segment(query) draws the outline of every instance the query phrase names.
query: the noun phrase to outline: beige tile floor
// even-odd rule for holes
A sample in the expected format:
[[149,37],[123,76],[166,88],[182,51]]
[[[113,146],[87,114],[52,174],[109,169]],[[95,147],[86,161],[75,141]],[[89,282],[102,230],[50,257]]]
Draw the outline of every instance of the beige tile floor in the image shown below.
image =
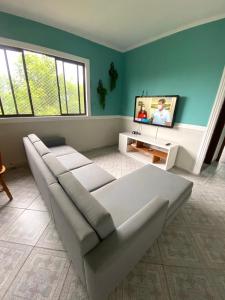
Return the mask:
[[[225,299],[225,151],[221,162],[205,168],[200,176],[194,176],[177,169],[171,171],[195,182],[191,200],[183,206],[172,223],[166,228],[153,246],[115,291],[110,295],[109,300],[156,300],[161,299],[192,300]],[[29,300],[34,299],[87,300],[87,294],[67,257],[63,246],[51,221],[28,168],[20,168],[8,171],[7,181],[14,197],[13,201],[9,203],[4,194],[0,193],[0,299],[24,299]],[[88,152],[87,156],[118,178],[142,166],[142,163],[122,155],[113,147]]]

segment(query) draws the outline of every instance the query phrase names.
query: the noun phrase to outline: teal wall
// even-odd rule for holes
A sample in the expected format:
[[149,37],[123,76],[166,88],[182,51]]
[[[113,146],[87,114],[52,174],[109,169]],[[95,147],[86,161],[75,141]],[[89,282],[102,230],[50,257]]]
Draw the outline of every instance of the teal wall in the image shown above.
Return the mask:
[[[132,116],[133,114],[135,96],[142,94],[143,89],[148,94],[154,95],[173,94],[178,94],[182,97],[178,104],[176,122],[200,125],[206,125],[208,120],[225,63],[225,19],[192,28],[175,34],[130,51],[123,54],[119,52],[61,30],[19,17],[0,12],[0,36],[34,44],[65,52],[90,59],[91,106],[93,115],[115,115],[120,114]],[[112,60],[114,62],[119,74],[119,78],[117,88],[107,96],[107,101],[105,111],[100,107],[96,90],[99,79],[103,79],[104,85],[109,86],[108,68]]]
[[124,81],[122,111],[122,115],[133,115],[135,95],[141,95],[143,90],[152,95],[177,94],[181,96],[177,110],[176,122],[180,122],[189,124],[206,125],[210,114],[225,63],[225,19],[196,27],[175,34],[130,51],[125,54],[124,69]]
[[[58,29],[29,20],[12,15],[0,12],[0,36],[3,37],[17,40],[38,45],[90,59],[90,77],[91,99],[91,107],[93,115],[116,115],[121,113],[122,74],[122,54],[107,47],[102,46],[98,44]],[[105,110],[103,110],[99,104],[98,97],[96,90],[99,78],[103,80],[105,86],[109,86],[109,81],[108,70],[112,61],[113,61],[118,71],[120,77],[118,81],[118,86],[114,91],[107,96],[107,101]]]

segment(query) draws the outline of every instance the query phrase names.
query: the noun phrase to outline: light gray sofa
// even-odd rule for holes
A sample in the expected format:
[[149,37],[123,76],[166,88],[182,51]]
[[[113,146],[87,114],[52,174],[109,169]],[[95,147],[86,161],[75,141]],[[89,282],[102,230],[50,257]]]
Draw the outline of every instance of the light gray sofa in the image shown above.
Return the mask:
[[177,210],[190,196],[192,189],[192,183],[186,179],[159,169],[153,166],[148,165],[128,175],[116,180],[114,177],[71,147],[66,145],[64,138],[50,138],[41,140],[33,133],[24,138],[24,144],[29,164],[40,192],[55,223],[57,230],[72,261],[76,271],[87,290],[90,300],[105,300],[109,294],[129,272],[150,247],[160,234],[164,225],[171,221]]

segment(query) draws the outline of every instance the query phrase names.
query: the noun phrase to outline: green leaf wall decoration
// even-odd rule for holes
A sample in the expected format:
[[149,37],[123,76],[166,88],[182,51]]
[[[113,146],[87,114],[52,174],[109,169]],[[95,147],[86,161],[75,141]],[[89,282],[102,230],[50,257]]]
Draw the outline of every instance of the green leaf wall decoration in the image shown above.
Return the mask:
[[104,88],[102,81],[103,80],[99,80],[98,86],[97,88],[97,92],[99,95],[99,99],[100,105],[101,105],[104,110],[105,108],[105,104],[107,92],[107,90],[108,89]]
[[113,61],[110,65],[109,73],[110,79],[110,91],[114,90],[116,86],[116,82],[118,78],[118,73],[114,66],[114,65]]

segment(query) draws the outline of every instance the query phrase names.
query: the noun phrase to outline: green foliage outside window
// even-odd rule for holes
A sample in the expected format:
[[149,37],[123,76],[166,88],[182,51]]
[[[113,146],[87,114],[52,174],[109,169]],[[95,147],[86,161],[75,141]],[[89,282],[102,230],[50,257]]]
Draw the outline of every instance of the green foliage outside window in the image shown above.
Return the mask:
[[[4,114],[5,116],[18,115],[51,116],[65,114],[86,114],[85,103],[84,70],[83,65],[65,61],[62,59],[46,55],[24,50],[5,50],[0,48],[0,98],[1,100],[0,115]],[[29,98],[28,87],[30,90],[30,96]],[[25,71],[27,72],[27,81]],[[23,60],[24,53],[24,62]],[[33,114],[32,112],[33,105]]]

